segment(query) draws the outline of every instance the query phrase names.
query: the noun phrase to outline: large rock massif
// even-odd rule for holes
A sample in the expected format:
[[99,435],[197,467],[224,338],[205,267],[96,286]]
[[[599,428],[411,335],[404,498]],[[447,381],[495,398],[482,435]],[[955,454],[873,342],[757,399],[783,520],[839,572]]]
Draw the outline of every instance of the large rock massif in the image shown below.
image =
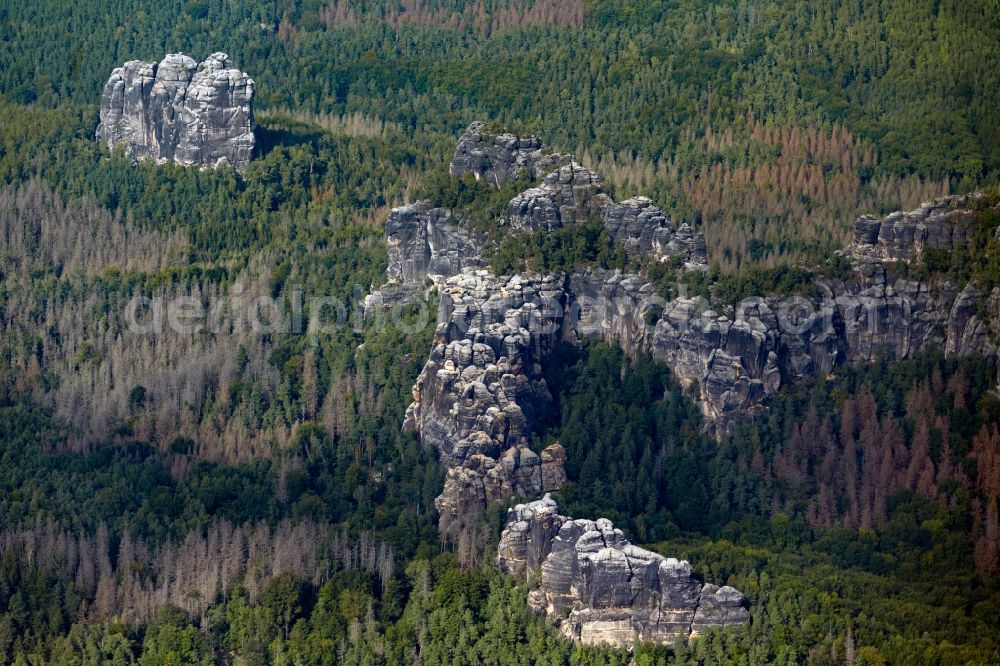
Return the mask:
[[525,579],[541,570],[540,584],[529,594],[529,603],[535,611],[550,618],[567,637],[589,644],[605,643],[617,646],[630,646],[636,641],[671,643],[678,638],[698,634],[710,628],[742,624],[749,620],[745,597],[734,588],[705,585],[693,576],[691,564],[634,546],[607,519],[589,520],[574,519],[559,515],[556,503],[547,495],[543,499],[511,508],[498,547],[497,564],[505,573]]
[[[387,227],[390,258],[389,279],[398,294],[431,276],[441,294],[437,330],[432,352],[416,383],[405,423],[437,450],[448,469],[444,491],[437,501],[442,536],[448,540],[474,526],[484,508],[514,496],[536,497],[563,485],[565,452],[557,443],[537,455],[528,447],[533,417],[551,401],[539,364],[558,342],[592,337],[619,344],[627,353],[647,353],[669,367],[682,386],[694,386],[708,427],[721,431],[758,410],[785,383],[810,375],[827,375],[842,366],[882,358],[898,361],[935,346],[951,354],[997,354],[1000,293],[987,294],[946,282],[925,283],[894,277],[897,262],[922,258],[930,247],[944,252],[963,247],[976,225],[975,199],[953,197],[881,219],[865,216],[856,222],[853,242],[844,252],[853,269],[847,279],[816,276],[810,297],[780,298],[765,294],[715,309],[703,298],[663,299],[641,274],[593,269],[558,275],[495,276],[480,260],[480,240],[471,237],[451,213],[423,203],[394,210]],[[663,641],[708,627],[746,621],[740,594],[733,589],[699,585],[690,580],[690,567],[631,546],[608,523],[564,519],[546,503],[513,515],[501,545],[500,566],[518,571],[542,567],[542,585],[531,598],[572,637],[581,641],[627,643],[635,639]],[[684,225],[678,227],[647,199],[637,197],[616,203],[603,188],[600,177],[566,156],[545,155],[536,139],[490,134],[476,123],[462,135],[450,173],[460,178],[468,174],[495,184],[522,178],[538,183],[512,199],[500,224],[509,233],[546,233],[565,226],[601,220],[610,237],[631,254],[675,263],[681,270],[705,270],[708,260],[703,237]]]
[[96,132],[96,138],[112,147],[122,143],[133,158],[151,158],[159,162],[173,161],[186,166],[212,166],[230,164],[242,172],[250,160],[255,141],[253,131],[253,101],[255,86],[253,79],[235,67],[226,53],[214,53],[199,64],[184,54],[169,54],[159,64],[131,60],[113,71],[102,93],[99,125]]

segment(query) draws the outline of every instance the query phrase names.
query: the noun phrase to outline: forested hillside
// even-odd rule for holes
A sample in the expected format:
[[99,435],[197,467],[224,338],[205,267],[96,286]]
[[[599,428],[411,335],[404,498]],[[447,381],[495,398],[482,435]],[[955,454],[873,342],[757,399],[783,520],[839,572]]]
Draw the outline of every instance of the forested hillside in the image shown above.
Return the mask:
[[[672,646],[638,645],[633,652],[575,645],[527,609],[525,588],[490,567],[504,508],[491,512],[481,566],[464,567],[439,540],[434,502],[445,479],[435,454],[401,427],[413,384],[433,342],[436,296],[430,292],[383,318],[365,318],[361,298],[385,281],[384,223],[391,207],[423,196],[469,211],[471,224],[486,223],[523,183],[496,191],[446,176],[457,133],[475,118],[533,133],[601,173],[618,199],[640,193],[707,236],[713,270],[687,278],[693,291],[731,300],[763,284],[785,294],[808,288],[811,275],[794,262],[822,264],[844,246],[855,216],[909,207],[943,193],[995,188],[1000,172],[1000,8],[988,0],[789,1],[385,0],[0,2],[0,664],[668,664],[959,665],[1000,663],[1000,407],[992,361],[927,355],[901,365],[875,364],[788,387],[760,415],[719,439],[705,435],[698,407],[665,368],[602,344],[560,348],[542,368],[554,399],[531,444],[563,443],[570,483],[557,497],[566,514],[611,517],[635,542],[695,563],[698,574],[746,593],[753,623]],[[181,50],[199,58],[226,50],[257,83],[257,150],[245,173],[138,163],[95,142],[99,96],[113,66]],[[562,271],[586,262],[621,268],[631,261],[592,224],[547,238],[499,245],[495,264]],[[996,286],[997,239],[983,231],[969,256],[933,256],[911,269]],[[130,333],[129,303],[185,300],[206,314],[188,333]],[[240,306],[261,297],[289,312],[312,294],[335,301],[318,322],[265,319],[264,333],[239,323]],[[643,265],[663,290],[676,269]]]
[[398,127],[443,151],[471,119],[485,117],[540,133],[549,145],[578,154],[626,194],[646,193],[682,220],[703,223],[713,255],[728,269],[746,262],[820,256],[843,244],[849,219],[860,212],[910,208],[932,196],[996,181],[1000,127],[995,116],[1000,28],[989,0],[910,0],[794,2],[671,0],[639,3],[568,0],[508,0],[501,2],[355,0],[239,3],[205,0],[153,5],[134,0],[106,4],[43,2],[7,4],[1,11],[0,94],[9,101],[47,106],[94,105],[111,68],[129,59],[153,60],[177,50],[200,55],[223,49],[257,80],[259,108],[364,133]]

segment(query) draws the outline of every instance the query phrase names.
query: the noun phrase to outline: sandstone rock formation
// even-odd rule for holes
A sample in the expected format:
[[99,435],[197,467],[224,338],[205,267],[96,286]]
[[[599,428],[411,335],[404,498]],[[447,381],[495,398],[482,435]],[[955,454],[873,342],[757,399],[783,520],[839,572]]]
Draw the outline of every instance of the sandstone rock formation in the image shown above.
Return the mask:
[[556,281],[497,278],[485,270],[469,271],[445,280],[440,289],[441,303],[434,347],[413,389],[413,402],[407,410],[404,426],[418,431],[424,444],[435,447],[443,464],[449,468],[445,490],[436,503],[440,513],[442,534],[451,534],[467,525],[466,515],[476,517],[487,505],[516,495],[531,496],[560,487],[565,478],[562,466],[566,455],[558,445],[542,451],[541,458],[528,448],[528,426],[536,411],[552,400],[541,374],[539,362],[561,332],[555,322],[561,309],[562,286]]
[[600,215],[612,201],[601,189],[603,182],[598,175],[574,161],[546,175],[540,186],[530,188],[511,200],[506,213],[506,221],[514,233],[535,233],[541,231],[551,231],[561,227],[585,222],[591,214]]
[[964,196],[946,197],[933,202],[925,203],[913,211],[893,213],[882,219],[872,215],[860,216],[854,224],[853,237],[849,251],[856,259],[882,261],[912,260],[922,258],[925,247],[949,252],[964,249],[967,245],[970,234],[976,225],[977,216],[969,209],[983,198],[979,194]]
[[[994,317],[976,317],[977,292],[967,289],[956,301],[957,289],[947,284],[932,286],[890,277],[882,263],[859,263],[855,276],[843,281],[816,279],[823,295],[817,299],[753,298],[727,313],[712,309],[704,299],[679,297],[665,302],[641,276],[617,271],[585,270],[566,277],[529,275],[498,277],[484,269],[469,270],[442,281],[439,323],[434,349],[414,388],[414,398],[405,423],[439,451],[445,465],[464,470],[452,472],[441,507],[469,507],[467,501],[447,500],[446,494],[469,495],[459,485],[477,487],[502,452],[527,444],[533,414],[547,404],[548,394],[540,373],[540,361],[559,341],[591,337],[617,343],[629,353],[646,352],[669,367],[682,386],[697,385],[699,403],[710,426],[723,430],[760,406],[785,383],[804,376],[829,374],[844,364],[873,361],[876,357],[901,360],[927,348],[941,347],[950,353],[997,353],[991,344]],[[469,491],[486,505],[522,493],[516,483],[500,484],[500,493]],[[991,301],[1000,313],[1000,294]]]
[[466,529],[475,527],[484,510],[494,504],[512,497],[533,497],[560,489],[566,482],[564,467],[566,455],[561,444],[553,443],[537,454],[524,444],[519,444],[503,452],[496,459],[480,453],[473,454],[460,466],[449,467],[442,493],[434,502],[439,514],[439,531],[445,538],[454,539]]
[[184,54],[169,54],[159,64],[131,60],[113,71],[102,93],[99,125],[95,137],[111,147],[122,143],[133,158],[151,158],[159,162],[172,161],[189,166],[212,166],[230,164],[241,171],[248,165],[254,147],[253,114],[254,80],[237,69],[225,53],[214,53],[200,64]]
[[547,232],[600,217],[614,241],[622,244],[632,256],[650,256],[661,262],[673,257],[680,257],[688,270],[708,268],[707,248],[702,234],[693,232],[687,223],[678,227],[646,197],[635,197],[616,204],[605,191],[601,176],[574,161],[571,156],[543,153],[541,141],[535,137],[519,137],[509,133],[497,135],[490,133],[483,122],[473,122],[460,138],[449,171],[453,176],[462,177],[468,174],[497,187],[516,178],[540,181],[511,200],[501,221],[511,233],[530,233]]
[[541,140],[536,137],[520,137],[510,133],[494,134],[483,121],[477,121],[470,124],[459,138],[453,160],[448,171],[453,177],[461,178],[468,174],[491,185],[498,187],[506,182],[520,178],[536,179],[567,159],[563,155],[543,153]]
[[[786,383],[808,375],[824,376],[844,365],[881,359],[903,359],[928,348],[942,347],[949,354],[998,354],[993,340],[1000,339],[1000,292],[988,295],[945,282],[926,284],[895,277],[894,263],[919,258],[925,247],[960,248],[974,229],[976,198],[951,198],[882,219],[860,218],[848,254],[854,271],[843,280],[816,276],[811,297],[782,298],[765,294],[716,308],[703,298],[678,297],[665,301],[640,274],[591,269],[564,275],[495,276],[488,268],[473,267],[481,241],[471,238],[451,214],[424,203],[395,210],[387,226],[390,259],[389,278],[399,291],[380,296],[383,301],[407,297],[426,276],[433,276],[442,298],[434,347],[416,383],[405,424],[436,449],[449,470],[444,491],[438,499],[442,532],[447,538],[473,524],[483,508],[513,496],[535,497],[562,484],[564,452],[556,446],[537,455],[529,449],[531,426],[550,399],[539,364],[558,342],[597,338],[620,345],[629,354],[644,352],[668,366],[683,387],[695,386],[707,427],[722,432],[758,409]],[[563,161],[536,186],[512,199],[505,217],[510,233],[544,232],[599,216],[610,236],[630,253],[663,260],[679,257],[688,269],[707,266],[704,238],[674,224],[647,199],[636,197],[617,204],[603,191],[600,176],[571,161]],[[536,173],[544,163],[537,142],[488,135],[474,124],[463,136],[451,169],[456,176],[471,173],[497,181]],[[714,596],[703,607],[712,608]]]
[[[929,285],[892,277],[880,262],[861,262],[848,280],[817,279],[819,299],[755,297],[729,312],[715,311],[704,299],[679,297],[665,302],[641,276],[617,271],[587,270],[566,277],[529,275],[498,277],[484,269],[471,270],[444,280],[436,345],[414,388],[414,401],[407,413],[407,425],[417,431],[426,444],[435,446],[449,467],[471,469],[474,473],[454,471],[440,507],[471,506],[445,497],[462,483],[474,486],[491,464],[472,457],[480,453],[493,461],[502,452],[525,443],[534,412],[544,407],[547,397],[538,362],[560,341],[592,337],[616,343],[629,353],[645,352],[667,365],[683,386],[697,385],[699,403],[710,427],[724,430],[761,406],[784,383],[805,376],[830,374],[840,366],[882,358],[898,360],[937,346],[951,354],[996,353],[996,316],[975,314],[979,294],[971,287],[961,293],[950,283]],[[521,493],[514,484],[500,484],[501,495],[473,492],[487,504]],[[989,312],[1000,313],[1000,293],[988,298]]]
[[671,643],[679,637],[697,634],[711,628],[742,624],[749,620],[745,597],[733,588],[704,585],[693,575],[691,565],[632,545],[609,520],[572,519],[559,515],[556,503],[547,494],[543,499],[511,508],[498,546],[497,565],[507,573],[527,580],[540,568],[541,577],[538,587],[529,593],[529,605],[556,624],[567,637],[589,644],[606,643],[617,646],[630,646],[636,641]]
[[433,208],[427,200],[393,209],[385,225],[385,235],[390,262],[386,273],[390,282],[405,283],[420,283],[426,276],[436,280],[458,274],[464,267],[477,267],[483,264],[480,255],[480,243],[472,239],[454,218],[450,209]]
[[[551,400],[541,373],[541,360],[560,342],[594,337],[619,344],[629,354],[644,352],[667,365],[682,385],[695,387],[708,427],[722,430],[756,410],[785,383],[807,375],[825,375],[846,364],[907,358],[927,348],[941,347],[949,354],[999,354],[993,341],[1000,338],[1000,290],[984,296],[971,284],[963,289],[946,281],[927,284],[896,277],[895,262],[920,259],[928,247],[946,251],[963,248],[976,227],[975,198],[951,198],[881,219],[866,217],[857,220],[854,241],[845,253],[854,269],[846,279],[817,276],[810,297],[781,298],[766,294],[714,308],[704,299],[681,296],[665,301],[641,274],[594,269],[578,270],[569,275],[497,275],[470,260],[481,247],[449,213],[423,203],[395,210],[387,226],[391,282],[405,294],[430,275],[442,296],[434,347],[415,385],[404,424],[437,450],[448,470],[444,490],[436,502],[443,537],[452,538],[475,526],[484,508],[514,496],[535,497],[565,483],[565,451],[556,443],[537,454],[528,446],[535,417]],[[626,645],[638,639],[665,642],[712,627],[743,623],[749,618],[740,592],[705,584],[692,577],[690,565],[633,546],[607,521],[572,520],[561,516],[549,498],[513,508],[496,557],[500,568],[518,576],[541,570],[541,583],[528,600],[574,640]],[[511,200],[503,220],[510,233],[546,233],[565,226],[600,218],[612,239],[633,255],[663,261],[679,259],[687,270],[707,267],[704,238],[685,225],[677,227],[652,202],[639,196],[616,204],[603,190],[601,177],[567,158],[543,156],[536,141],[489,134],[475,123],[463,136],[450,170],[456,177],[471,173],[496,185],[518,177],[543,180]]]
[[612,239],[622,244],[631,256],[648,256],[662,262],[674,257],[683,259],[688,269],[707,269],[708,264],[707,249],[702,233],[694,234],[687,222],[677,228],[663,211],[656,207],[648,197],[634,197],[604,208],[604,225]]

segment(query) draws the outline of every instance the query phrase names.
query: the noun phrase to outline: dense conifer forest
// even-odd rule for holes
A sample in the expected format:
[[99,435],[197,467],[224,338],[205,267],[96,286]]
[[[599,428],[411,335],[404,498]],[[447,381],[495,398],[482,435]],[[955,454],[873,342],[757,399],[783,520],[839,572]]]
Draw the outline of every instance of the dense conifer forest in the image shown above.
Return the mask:
[[[539,423],[531,445],[564,444],[570,484],[557,495],[564,513],[609,517],[636,542],[669,556],[689,558],[704,578],[741,588],[750,602],[751,624],[668,646],[636,645],[632,651],[574,645],[527,608],[525,588],[490,565],[504,510],[492,511],[479,566],[464,566],[438,539],[435,503],[445,476],[435,454],[400,426],[434,334],[435,295],[408,307],[387,327],[363,317],[362,296],[385,281],[383,226],[391,207],[423,197],[465,210],[482,231],[522,183],[498,191],[446,176],[457,133],[476,118],[537,135],[604,175],[616,196],[648,195],[675,219],[704,231],[714,266],[689,286],[722,302],[755,290],[800,291],[846,241],[855,216],[907,208],[938,195],[982,189],[995,201],[1000,163],[1000,6],[988,0],[649,0],[290,0],[74,3],[0,1],[0,664],[667,664],[958,665],[1000,663],[1000,405],[993,362],[929,353],[897,365],[878,362],[786,388],[761,412],[721,439],[706,435],[695,401],[662,366],[604,344],[560,347],[544,367],[554,406]],[[101,90],[113,66],[181,50],[199,58],[223,49],[258,82],[257,149],[246,173],[134,162],[94,141]],[[291,308],[301,293],[328,295],[344,305],[334,326],[257,335],[230,322],[192,335],[128,335],[126,304],[134,297],[212,300],[268,296]],[[499,243],[491,257],[496,266],[558,271],[582,265],[647,268],[611,245],[599,226],[583,225],[563,233]],[[986,214],[969,256],[929,256],[913,270],[998,285],[996,219]]]

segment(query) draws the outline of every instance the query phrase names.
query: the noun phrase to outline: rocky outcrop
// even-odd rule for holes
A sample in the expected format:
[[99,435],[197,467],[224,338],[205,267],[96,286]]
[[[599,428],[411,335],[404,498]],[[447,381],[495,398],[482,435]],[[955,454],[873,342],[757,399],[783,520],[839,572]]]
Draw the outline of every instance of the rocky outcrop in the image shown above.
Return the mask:
[[465,267],[478,267],[482,265],[480,254],[481,242],[473,239],[454,217],[451,210],[433,207],[426,200],[393,209],[385,225],[385,235],[389,258],[387,277],[390,283],[419,283],[426,277],[430,277],[435,281],[457,274]]
[[254,145],[253,114],[254,80],[237,69],[225,53],[214,53],[200,64],[184,54],[169,54],[159,64],[131,60],[113,71],[102,93],[99,125],[96,132],[97,139],[111,147],[121,143],[133,158],[152,158],[158,162],[173,161],[186,166],[215,166],[228,163],[242,172],[250,160]]
[[[437,277],[442,302],[433,350],[416,383],[406,421],[426,445],[435,447],[449,471],[444,492],[437,502],[445,535],[467,526],[481,508],[514,496],[532,496],[562,484],[561,447],[536,455],[528,448],[534,417],[550,400],[539,365],[558,342],[597,338],[620,345],[628,354],[647,353],[667,366],[682,386],[695,388],[707,428],[722,432],[757,410],[785,384],[804,376],[829,374],[845,364],[908,358],[925,349],[941,347],[949,354],[996,353],[1000,292],[985,296],[970,287],[963,290],[947,282],[926,284],[895,277],[892,263],[920,257],[926,248],[961,248],[975,228],[977,197],[930,203],[910,213],[857,220],[855,240],[847,252],[854,270],[847,278],[833,279],[817,274],[809,297],[760,294],[739,303],[713,307],[706,299],[681,296],[665,301],[641,274],[591,269],[563,275],[496,276],[487,268],[468,268],[450,277]],[[510,233],[543,233],[588,220],[601,219],[610,236],[631,254],[663,261],[678,257],[689,270],[707,266],[704,238],[682,225],[678,228],[650,200],[638,197],[616,203],[604,192],[600,176],[569,160],[511,201],[504,218]],[[388,225],[391,279],[403,285],[465,265],[476,245],[448,213],[424,203],[394,211]],[[463,137],[451,170],[456,176],[472,172],[497,182],[522,175],[534,177],[542,163],[537,142],[490,135],[474,124]],[[554,472],[551,479],[535,472],[546,467]],[[705,613],[715,601],[706,597]]]
[[[698,385],[702,411],[712,420],[721,420],[728,416],[754,409],[765,396],[775,394],[782,382],[782,358],[808,372],[816,369],[797,357],[805,346],[821,347],[820,324],[815,324],[818,334],[811,336],[812,322],[799,322],[794,330],[783,331],[778,314],[780,305],[766,298],[746,303],[730,316],[717,313],[705,299],[681,297],[665,302],[641,276],[617,271],[590,270],[574,273],[570,279],[571,320],[567,324],[576,336],[597,338],[618,344],[629,353],[645,352],[667,365],[683,386]],[[825,363],[833,363],[836,359],[825,358]]]
[[427,279],[437,286],[447,277],[457,274],[464,268],[475,268],[484,265],[481,256],[483,240],[472,235],[450,209],[432,207],[428,200],[393,208],[385,224],[385,237],[388,257],[387,282],[365,297],[363,306],[366,318],[373,319],[384,317],[411,302],[424,288]]
[[547,616],[568,637],[584,643],[630,646],[637,641],[672,643],[678,638],[698,634],[710,628],[738,625],[750,621],[745,598],[734,588],[702,584],[693,574],[691,564],[634,546],[608,519],[576,520],[559,515],[556,503],[548,495],[543,499],[511,508],[498,546],[497,563],[500,569],[511,575],[527,579],[540,570],[541,576],[538,586],[529,593],[529,604],[540,614]]
[[514,233],[534,233],[542,231],[549,231],[587,221],[590,215],[600,215],[612,201],[602,190],[603,181],[598,175],[574,161],[546,175],[540,186],[530,188],[513,198],[507,208],[505,220]]
[[823,376],[846,364],[867,363],[876,359],[901,360],[933,347],[956,353],[996,353],[988,343],[989,317],[978,319],[973,314],[974,298],[971,292],[956,302],[957,289],[949,283],[930,285],[892,277],[880,263],[861,263],[847,281],[816,277],[817,298],[761,296],[746,299],[735,307],[717,311],[705,299],[680,297],[664,302],[640,276],[606,271],[586,271],[571,275],[568,299],[576,318],[568,324],[577,335],[613,341],[630,353],[644,352],[668,366],[683,387],[697,385],[700,405],[709,425],[723,429],[754,411],[784,383],[809,375]]
[[955,301],[955,289],[945,284],[935,288],[889,277],[881,264],[862,265],[852,280],[819,282],[824,295],[818,299],[753,298],[727,313],[714,310],[705,299],[681,297],[665,302],[640,275],[602,270],[581,271],[568,276],[528,276],[498,277],[484,269],[467,271],[442,282],[442,307],[434,349],[414,388],[414,402],[407,411],[406,425],[419,433],[424,443],[436,448],[447,467],[465,469],[451,473],[440,507],[468,507],[466,485],[482,506],[523,493],[524,487],[512,482],[482,486],[480,480],[506,450],[527,445],[534,414],[548,405],[549,396],[538,364],[559,341],[597,338],[618,344],[629,353],[646,352],[669,367],[682,386],[697,386],[699,403],[709,426],[723,430],[756,410],[785,383],[807,375],[826,375],[845,364],[871,361],[877,358],[902,359],[937,345],[958,354],[989,350],[990,320],[975,317],[976,296],[971,290]]
[[566,481],[564,467],[566,455],[562,446],[555,442],[537,454],[524,444],[519,444],[505,451],[495,459],[482,453],[473,453],[462,465],[449,467],[442,493],[434,502],[439,514],[439,531],[445,538],[454,539],[466,529],[475,527],[484,510],[495,503],[502,502],[512,497],[536,497],[544,493],[559,490]]
[[524,234],[547,232],[597,219],[602,221],[612,241],[620,243],[632,257],[652,257],[661,263],[677,256],[688,270],[706,270],[708,265],[707,247],[702,233],[694,233],[687,223],[677,228],[668,217],[646,197],[634,197],[617,204],[606,192],[601,176],[574,161],[570,156],[543,154],[540,141],[536,137],[524,138],[509,134],[494,135],[489,133],[482,122],[475,122],[460,137],[450,169],[452,176],[461,177],[470,174],[497,187],[516,178],[542,181],[512,198],[501,221],[511,233]]
[[497,187],[509,181],[520,178],[537,179],[567,159],[563,155],[543,153],[541,140],[536,137],[520,137],[510,133],[497,134],[489,130],[485,122],[477,121],[470,124],[460,137],[448,172],[453,176],[460,178],[470,174],[476,179]]
[[445,280],[440,287],[441,302],[434,347],[413,388],[413,401],[406,413],[404,426],[418,431],[424,444],[435,448],[448,471],[445,489],[437,503],[442,533],[448,535],[466,526],[466,515],[477,515],[489,504],[514,496],[537,496],[541,491],[558,489],[566,479],[562,467],[566,455],[558,444],[537,455],[528,448],[528,429],[536,411],[543,408],[552,400],[541,374],[540,360],[562,333],[560,324],[564,293],[558,279],[523,280],[519,277],[498,278],[485,270],[471,270]]
[[635,197],[604,207],[604,225],[613,240],[622,244],[630,255],[640,257],[651,257],[660,262],[676,257],[682,259],[689,270],[697,269],[704,270],[708,267],[707,247],[702,233],[694,234],[687,223],[676,227],[666,214],[646,197]]
[[[786,383],[808,375],[826,375],[846,364],[908,358],[923,350],[941,346],[947,354],[998,353],[992,341],[1000,338],[1000,289],[988,295],[944,281],[926,284],[897,277],[892,263],[922,258],[928,248],[949,251],[964,248],[975,229],[977,200],[954,198],[882,219],[859,218],[848,255],[854,271],[846,278],[816,277],[807,297],[760,294],[736,304],[711,305],[706,299],[681,296],[665,301],[642,275],[618,271],[579,270],[569,275],[496,276],[487,268],[470,268],[463,257],[474,245],[446,212],[423,205],[395,212],[389,226],[390,278],[403,286],[463,265],[461,273],[436,279],[442,299],[433,350],[414,387],[405,423],[437,450],[448,471],[444,489],[437,501],[442,535],[449,539],[475,526],[484,508],[515,496],[536,497],[565,483],[565,450],[554,444],[537,454],[529,447],[535,416],[551,402],[539,364],[558,342],[597,338],[619,344],[627,353],[647,353],[669,367],[682,386],[695,387],[708,427],[722,430],[757,410]],[[711,628],[742,623],[749,618],[742,595],[734,588],[705,585],[692,576],[691,565],[632,546],[608,521],[573,520],[559,515],[555,503],[548,498],[512,508],[496,559],[501,569],[521,577],[540,570],[541,585],[530,593],[529,602],[576,641],[627,645],[636,640],[667,642]],[[599,175],[566,160],[510,202],[503,220],[510,233],[544,233],[599,218],[612,239],[633,256],[681,262],[686,269],[703,270],[707,264],[704,238],[684,225],[677,227],[650,200],[637,197],[616,204],[604,190]],[[451,168],[454,175],[473,174],[496,185],[517,177],[538,178],[545,163],[536,142],[490,135],[474,124],[464,136]]]
[[873,215],[859,216],[854,225],[852,242],[848,252],[856,259],[874,261],[920,260],[928,247],[950,253],[967,247],[970,235],[977,225],[978,216],[971,208],[979,205],[985,198],[979,194],[971,194],[944,198],[923,204],[915,210],[907,212],[895,212],[881,219]]
[[460,464],[474,453],[485,453],[491,457],[508,448],[526,441],[527,423],[537,408],[552,399],[541,376],[540,359],[562,335],[561,323],[565,293],[558,278],[523,279],[519,276],[498,278],[486,270],[470,270],[445,280],[440,289],[440,306],[434,347],[413,389],[414,400],[407,411],[405,424],[419,431],[424,442],[435,447],[448,467]]
[[[534,414],[549,403],[539,363],[558,341],[597,338],[618,344],[629,353],[644,352],[668,366],[683,387],[694,386],[708,427],[723,431],[755,411],[785,383],[807,375],[827,375],[840,366],[883,358],[898,361],[928,348],[944,348],[948,354],[995,353],[994,316],[975,314],[980,298],[974,288],[959,292],[947,283],[931,286],[892,277],[880,263],[860,263],[853,278],[839,281],[817,278],[820,298],[754,297],[725,312],[713,309],[705,299],[680,297],[665,302],[641,276],[617,271],[587,270],[565,277],[528,275],[499,278],[486,270],[467,271],[444,281],[437,339],[429,359],[414,388],[414,401],[407,413],[407,425],[440,452],[442,461],[452,469],[440,505],[443,528],[469,521],[454,521],[457,508],[479,507],[514,496],[530,494],[529,485],[490,481],[486,473],[506,473],[512,466],[496,467],[498,456],[513,448],[526,446]],[[991,313],[1000,312],[999,293],[989,299]]]

